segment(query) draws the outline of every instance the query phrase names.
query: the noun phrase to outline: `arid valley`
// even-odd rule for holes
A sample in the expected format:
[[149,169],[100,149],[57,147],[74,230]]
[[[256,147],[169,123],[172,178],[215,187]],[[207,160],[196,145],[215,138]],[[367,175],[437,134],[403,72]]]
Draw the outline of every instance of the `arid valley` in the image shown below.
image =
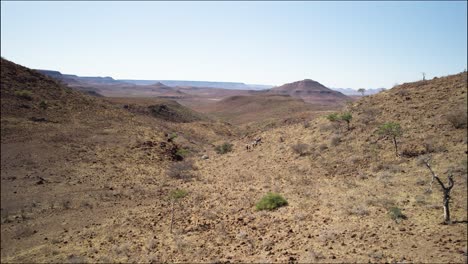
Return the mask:
[[[1,66],[1,164],[2,262],[332,262],[466,262],[467,234],[466,104],[467,100],[466,72],[430,80],[403,84],[383,92],[353,100],[327,89],[323,105],[312,104],[288,95],[239,91],[237,96],[234,90],[207,95],[202,93],[181,100],[152,97],[99,97],[67,87],[65,83],[2,59]],[[430,191],[431,173],[417,161],[430,155],[432,167],[445,183],[448,171],[452,171],[455,184],[450,205],[452,224],[443,224],[442,191],[436,182]],[[398,138],[399,152],[395,155],[392,142],[376,133],[380,125],[390,121],[399,122],[404,133]],[[269,192],[280,194],[287,200],[287,205],[272,211],[255,209],[257,202]],[[316,91],[315,82],[303,81],[285,87],[300,89],[308,96]],[[171,233],[171,193],[175,190],[184,190],[187,195],[175,203],[173,229]],[[335,112],[352,114],[349,130],[345,123],[325,118]],[[203,104],[203,98],[216,97],[219,101]],[[401,211],[401,218],[390,213],[396,208]],[[259,143],[246,148],[254,139],[262,139]]]
[[86,1],[1,1],[1,78],[0,82],[1,168],[1,263],[468,263],[468,144],[467,1]]

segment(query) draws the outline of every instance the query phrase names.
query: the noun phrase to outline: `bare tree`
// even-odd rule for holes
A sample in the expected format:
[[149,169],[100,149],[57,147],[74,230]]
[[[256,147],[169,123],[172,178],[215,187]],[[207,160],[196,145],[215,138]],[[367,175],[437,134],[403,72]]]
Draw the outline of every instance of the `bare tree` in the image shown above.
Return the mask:
[[423,81],[427,80],[425,78],[426,75],[425,72],[423,72],[422,71]]
[[450,170],[447,177],[448,179],[448,185],[446,186],[441,180],[437,174],[435,173],[430,164],[430,157],[422,157],[420,161],[421,161],[424,166],[429,170],[432,176],[432,179],[430,185],[430,190],[432,190],[432,186],[435,179],[439,184],[443,192],[443,197],[444,219],[444,223],[447,224],[451,224],[450,215],[449,205],[450,201],[451,198],[450,193],[454,185],[453,175],[451,171]]
[[359,88],[357,91],[361,93],[362,96],[364,96],[366,89],[362,88]]

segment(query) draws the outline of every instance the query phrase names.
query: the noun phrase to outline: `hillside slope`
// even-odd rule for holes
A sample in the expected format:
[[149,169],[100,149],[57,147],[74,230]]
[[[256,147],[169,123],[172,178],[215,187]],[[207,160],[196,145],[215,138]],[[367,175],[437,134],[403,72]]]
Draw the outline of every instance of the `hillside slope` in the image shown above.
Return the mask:
[[[177,181],[167,177],[166,169],[171,164],[178,149],[184,148],[188,155],[195,155],[221,137],[232,134],[231,128],[223,124],[207,124],[200,121],[188,123],[169,122],[157,116],[133,113],[119,105],[75,91],[40,73],[2,59],[1,68],[1,261],[26,263],[37,262],[56,262],[60,263],[90,261],[108,262],[105,252],[111,252],[112,242],[103,242],[108,236],[130,240],[131,232],[123,235],[116,232],[117,222],[126,218],[133,207],[142,210],[150,208],[156,212],[165,212],[167,205],[166,195],[178,185]],[[167,136],[176,133],[178,138],[169,141]],[[95,246],[90,246],[89,239],[97,239]],[[98,254],[96,250],[101,247],[108,248]]]
[[[455,113],[466,119],[467,90],[466,81],[467,75],[464,73],[424,82],[408,83],[377,95],[369,96],[353,104],[349,110],[353,116],[351,131],[346,131],[345,125],[334,125],[324,118],[316,118],[307,129],[300,124],[283,127],[254,135],[262,138],[262,144],[249,152],[244,147],[252,138],[234,142],[234,152],[199,163],[199,172],[206,184],[193,192],[210,194],[200,206],[213,209],[204,218],[205,224],[216,228],[206,231],[203,248],[221,249],[233,253],[218,259],[222,261],[236,260],[244,262],[286,262],[291,261],[308,262],[424,262],[428,263],[466,262],[467,250],[467,154],[466,124],[456,129],[447,117]],[[454,174],[456,185],[452,192],[452,216],[456,223],[452,225],[442,225],[442,195],[438,186],[434,185],[432,193],[427,191],[431,178],[429,170],[416,164],[422,154],[431,154],[434,170],[440,175],[445,175],[450,167]],[[389,121],[401,123],[403,135],[399,140],[402,157],[395,157],[391,141],[380,139],[375,132],[378,126]],[[255,203],[269,191],[281,193],[290,204],[271,213],[254,212]],[[398,223],[388,215],[393,206],[399,208],[407,218]],[[305,144],[303,155],[299,155],[291,148],[297,144]],[[194,242],[193,235],[184,237],[191,246]],[[232,214],[223,215],[226,211]]]

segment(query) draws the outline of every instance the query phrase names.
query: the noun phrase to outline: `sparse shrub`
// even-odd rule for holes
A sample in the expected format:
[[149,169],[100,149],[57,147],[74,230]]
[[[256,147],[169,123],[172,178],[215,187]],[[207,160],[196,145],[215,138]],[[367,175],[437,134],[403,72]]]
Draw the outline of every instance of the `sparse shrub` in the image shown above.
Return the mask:
[[417,195],[415,198],[415,203],[419,205],[425,205],[427,203],[426,200],[425,196],[421,195]]
[[261,210],[273,210],[280,207],[285,206],[288,204],[287,200],[280,195],[275,193],[267,193],[256,205],[256,210],[260,211]]
[[388,208],[388,211],[390,218],[398,222],[402,220],[400,219],[407,219],[407,217],[402,213],[401,209],[395,206]]
[[328,150],[328,146],[325,144],[320,144],[319,146],[319,150],[322,151],[326,150],[327,148]]
[[70,209],[71,207],[71,201],[66,199],[64,200],[62,200],[61,203],[63,209]]
[[86,263],[88,262],[86,258],[87,257],[82,256],[70,255],[68,258],[68,263],[73,264]]
[[409,92],[408,91],[404,89],[399,89],[401,90],[397,91],[397,95],[404,97],[402,96],[408,96],[409,94]]
[[40,102],[39,105],[40,108],[45,110],[46,109],[48,108],[48,104],[46,100],[45,102],[44,100]]
[[419,186],[423,186],[427,184],[427,181],[421,178],[419,179],[414,183]]
[[178,156],[182,157],[182,159],[185,158],[189,155],[190,151],[187,149],[182,148],[178,148],[175,154]]
[[331,146],[336,146],[340,144],[341,142],[341,137],[337,135],[335,135],[331,138],[330,142]]
[[383,183],[384,183],[385,186],[390,183],[393,177],[394,176],[390,173],[386,171],[379,173],[378,177],[377,175],[377,180]]
[[432,153],[437,152],[443,149],[440,148],[437,148],[435,145],[434,141],[431,139],[425,139],[423,142],[423,146],[425,150],[425,153]]
[[233,144],[226,142],[221,145],[219,145],[215,147],[215,151],[219,154],[225,154],[232,151],[233,145]]
[[177,132],[176,134],[175,132],[170,134],[166,137],[168,137],[167,141],[170,142],[172,142],[178,137]]
[[20,91],[15,91],[14,95],[20,98],[28,100],[32,100],[33,99],[32,96],[33,95],[31,91],[25,90],[18,90]]
[[340,120],[342,120],[346,122],[347,125],[347,129],[349,132],[350,128],[350,123],[352,119],[352,117],[351,113],[347,112],[343,113],[340,117]]
[[357,179],[360,180],[364,180],[368,179],[368,176],[367,175],[363,173],[359,173],[357,176]]
[[378,198],[376,199],[372,199],[367,201],[367,204],[371,206],[379,206],[388,209],[394,206],[396,202],[394,200],[386,198]]
[[348,160],[348,161],[350,164],[354,164],[354,165],[359,163],[361,160],[361,158],[356,156],[352,156],[354,157],[350,157]]
[[310,150],[310,146],[307,144],[299,143],[297,144],[296,144],[291,147],[294,152],[298,154],[300,155],[298,156],[304,156],[310,153],[309,150]]
[[365,216],[369,214],[369,210],[364,206],[366,205],[358,205],[356,206],[352,206],[352,207],[347,209],[347,213],[350,215]]
[[460,108],[449,114],[448,113],[446,117],[449,122],[454,128],[458,129],[466,127],[467,123],[467,110],[462,108]]
[[376,118],[376,116],[380,114],[380,110],[379,110],[376,108],[367,108],[365,109],[364,109],[360,118],[360,122],[366,125],[367,125],[374,122]]
[[424,144],[419,144],[419,141],[418,144],[414,143],[410,143],[403,147],[401,154],[403,157],[407,157],[410,158],[415,157],[426,154],[427,152],[427,150]]
[[192,161],[187,160],[185,161],[176,162],[170,165],[167,171],[168,176],[172,178],[178,179],[182,179],[186,180],[192,178],[193,176],[192,172],[190,171],[194,170],[194,165]]
[[326,116],[326,117],[329,121],[334,122],[338,121],[339,120],[339,116],[338,113],[333,113]]
[[395,148],[395,152],[396,156],[399,156],[398,151],[397,137],[400,137],[403,133],[400,124],[395,122],[387,122],[382,125],[378,128],[377,133],[382,136],[388,138],[392,140]]
[[171,216],[170,231],[172,234],[174,219],[174,204],[179,200],[187,196],[188,194],[188,192],[184,190],[180,190],[178,189],[170,192],[169,197],[171,200]]

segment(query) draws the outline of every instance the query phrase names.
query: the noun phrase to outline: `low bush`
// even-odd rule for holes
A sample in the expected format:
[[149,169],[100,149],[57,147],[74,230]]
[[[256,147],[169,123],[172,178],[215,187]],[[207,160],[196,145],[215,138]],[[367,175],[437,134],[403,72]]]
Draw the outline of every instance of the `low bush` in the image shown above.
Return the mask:
[[400,208],[394,206],[389,208],[388,211],[390,218],[398,222],[402,219],[406,219],[407,218],[402,212]]
[[48,108],[48,104],[46,100],[45,102],[44,100],[40,102],[39,105],[40,108],[45,110],[46,109]]
[[307,144],[297,143],[299,144],[296,144],[291,147],[293,151],[301,156],[305,156],[305,155],[309,154],[309,152],[310,146]]
[[168,142],[172,142],[178,137],[177,133],[172,133],[166,136],[168,137],[167,141],[168,139]]
[[226,142],[221,145],[215,147],[215,151],[219,154],[225,154],[232,151],[233,144]]
[[287,200],[280,195],[275,193],[267,193],[256,205],[256,210],[260,211],[261,210],[273,210],[280,207],[288,205],[288,204]]
[[460,108],[448,114],[446,117],[449,122],[454,128],[458,129],[466,127],[467,123],[467,110],[465,109]]
[[14,93],[15,95],[16,96],[20,98],[28,100],[32,100],[32,92],[27,90],[19,90]]
[[330,140],[331,147],[332,146],[336,146],[340,144],[341,142],[341,137],[337,135],[334,135]]
[[350,208],[349,208],[346,210],[349,215],[364,216],[369,215],[369,211],[366,207],[365,205],[356,205],[358,206],[353,206]]
[[175,154],[176,154],[176,155],[181,157],[183,159],[187,157],[189,155],[190,151],[188,149],[180,148],[178,149],[177,150]]
[[338,113],[334,113],[327,115],[326,118],[327,119],[332,122],[339,121],[339,117]]
[[194,165],[192,161],[187,160],[185,161],[176,162],[170,165],[167,171],[167,175],[172,178],[179,179],[189,179],[193,177],[192,170],[194,170]]

